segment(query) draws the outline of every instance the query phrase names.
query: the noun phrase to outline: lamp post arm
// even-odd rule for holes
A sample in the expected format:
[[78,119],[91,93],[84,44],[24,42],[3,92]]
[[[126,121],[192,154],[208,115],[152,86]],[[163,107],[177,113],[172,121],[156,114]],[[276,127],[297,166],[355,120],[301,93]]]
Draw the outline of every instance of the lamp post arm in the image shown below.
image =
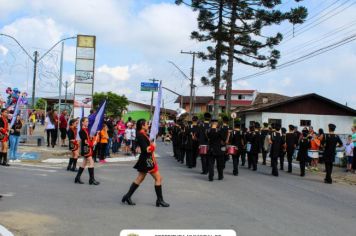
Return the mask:
[[74,39],[78,37],[74,36],[72,37],[70,37],[62,39],[55,44],[42,55],[38,60],[39,61],[43,58],[52,50],[59,44],[63,41],[70,39]]
[[0,33],[0,36],[3,36],[8,37],[14,40],[20,47],[31,60],[33,63],[34,61],[34,59],[24,48],[15,38],[11,36],[6,34]]
[[185,78],[190,81],[191,79],[177,66],[174,62],[170,61],[168,61],[169,63],[173,65],[176,69],[178,69]]

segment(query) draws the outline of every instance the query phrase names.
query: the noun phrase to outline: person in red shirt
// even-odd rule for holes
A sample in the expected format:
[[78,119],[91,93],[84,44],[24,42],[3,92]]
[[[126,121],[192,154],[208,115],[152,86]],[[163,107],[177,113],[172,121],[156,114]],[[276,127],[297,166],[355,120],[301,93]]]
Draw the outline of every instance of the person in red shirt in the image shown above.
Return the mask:
[[9,129],[8,117],[8,113],[7,109],[3,108],[2,110],[1,108],[0,127],[0,143],[1,147],[0,158],[0,163],[4,166],[9,166],[8,162],[7,161],[8,141]]
[[62,142],[61,147],[67,147],[67,145],[65,145],[65,142],[67,134],[67,128],[68,124],[67,119],[67,111],[65,110],[63,110],[60,116],[59,120],[60,124],[59,122],[59,127],[61,135],[61,140]]

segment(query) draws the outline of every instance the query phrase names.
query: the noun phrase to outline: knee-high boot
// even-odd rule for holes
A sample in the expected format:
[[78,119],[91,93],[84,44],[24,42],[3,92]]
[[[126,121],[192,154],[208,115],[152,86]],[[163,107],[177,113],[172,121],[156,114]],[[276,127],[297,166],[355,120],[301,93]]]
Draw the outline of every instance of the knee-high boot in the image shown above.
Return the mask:
[[71,166],[71,171],[75,172],[76,170],[77,161],[78,159],[73,158],[72,167]]
[[84,168],[82,167],[80,167],[77,174],[75,179],[75,183],[82,184],[83,184],[85,183],[80,180],[80,179],[82,172],[83,174]]
[[158,207],[160,206],[165,207],[169,207],[170,205],[163,200],[162,190],[162,186],[161,185],[157,186],[155,184],[155,191],[157,196],[156,205]]
[[89,183],[91,185],[98,185],[101,183],[97,181],[96,181],[94,177],[94,168],[92,167],[93,168],[88,168],[89,176],[90,176]]
[[1,151],[0,153],[0,166],[2,163],[3,157],[3,153]]
[[122,203],[126,203],[125,202],[129,205],[136,205],[133,201],[132,203],[131,197],[136,190],[139,186],[138,184],[137,186],[137,184],[133,182],[130,187],[129,191],[124,195],[122,199]]
[[10,166],[8,163],[7,157],[7,153],[3,153],[3,160],[2,165],[5,166]]
[[69,161],[67,168],[67,170],[68,172],[71,168],[74,158],[70,158]]

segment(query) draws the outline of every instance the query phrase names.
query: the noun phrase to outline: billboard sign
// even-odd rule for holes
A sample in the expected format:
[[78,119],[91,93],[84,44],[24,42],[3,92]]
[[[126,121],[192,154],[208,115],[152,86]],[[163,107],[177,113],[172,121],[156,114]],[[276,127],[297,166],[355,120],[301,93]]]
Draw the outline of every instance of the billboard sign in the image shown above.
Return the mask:
[[153,83],[141,82],[141,91],[147,91],[152,92],[150,91],[157,92],[158,90],[158,83]]

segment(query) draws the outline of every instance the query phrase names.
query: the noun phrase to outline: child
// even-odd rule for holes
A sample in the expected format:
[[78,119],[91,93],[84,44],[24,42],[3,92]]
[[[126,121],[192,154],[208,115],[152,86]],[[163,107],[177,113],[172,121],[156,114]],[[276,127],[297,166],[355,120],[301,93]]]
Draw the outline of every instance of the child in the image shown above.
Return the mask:
[[136,138],[136,131],[133,127],[133,123],[129,122],[127,125],[127,129],[125,131],[125,149],[126,155],[130,155],[130,151],[134,146],[134,141]]
[[345,153],[347,160],[347,167],[346,172],[351,172],[352,170],[353,156],[354,145],[352,141],[352,137],[350,134],[347,139],[347,141],[344,147],[345,149]]
[[108,133],[108,127],[104,122],[103,127],[99,134],[99,154],[100,163],[106,163],[105,159],[105,155],[106,147],[107,147],[109,138]]
[[317,168],[318,164],[319,153],[320,145],[320,139],[319,141],[317,134],[315,132],[312,134],[312,138],[310,142],[311,144],[310,150],[310,154],[309,156],[311,159],[311,170],[313,170],[317,171],[319,169]]

